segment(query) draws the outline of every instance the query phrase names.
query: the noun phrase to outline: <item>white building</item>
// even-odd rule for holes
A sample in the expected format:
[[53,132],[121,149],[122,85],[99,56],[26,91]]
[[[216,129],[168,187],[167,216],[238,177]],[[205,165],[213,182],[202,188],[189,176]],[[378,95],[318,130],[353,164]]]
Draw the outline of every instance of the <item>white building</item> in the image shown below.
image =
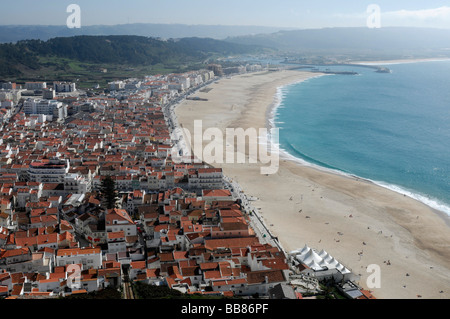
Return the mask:
[[28,90],[42,90],[47,88],[47,83],[45,82],[26,82],[25,85],[25,89]]
[[2,109],[3,108],[9,109],[13,107],[14,106],[14,102],[11,100],[7,100],[3,101],[0,101],[0,105]]
[[22,94],[23,90],[2,90],[4,89],[0,90],[0,101],[13,101],[14,104],[18,103],[21,98],[22,98]]
[[185,90],[189,89],[191,86],[191,81],[189,77],[185,76],[180,76],[175,78],[174,77],[174,82],[178,83],[183,86],[181,87]]
[[224,187],[223,180],[223,173],[222,169],[216,168],[205,168],[203,169],[193,170],[189,172],[188,180],[188,184],[190,188],[195,189],[220,189]]
[[32,260],[32,253],[30,249],[28,248],[22,248],[18,249],[14,249],[6,250],[0,252],[0,266],[2,265],[6,265],[24,262]]
[[122,230],[117,232],[108,232],[107,235],[108,249],[108,253],[126,252],[127,248],[125,234]]
[[61,102],[53,100],[47,100],[43,99],[39,100],[29,98],[25,101],[23,110],[26,115],[31,115],[40,114],[45,115],[52,116],[58,119],[63,119],[67,117],[67,105]]
[[43,98],[47,100],[52,100],[56,97],[56,93],[54,89],[51,88],[43,90]]
[[67,174],[64,178],[64,190],[69,193],[72,194],[84,194],[91,191],[91,183],[84,177],[78,174]]
[[171,90],[175,90],[179,92],[182,92],[186,90],[185,84],[181,83],[171,82],[173,83],[169,83],[169,89]]
[[117,91],[124,90],[125,88],[125,83],[122,81],[114,81],[109,83],[109,89],[112,91]]
[[72,248],[70,249],[59,249],[56,256],[56,266],[63,266],[73,264],[79,264],[83,265],[83,269],[89,269],[91,268],[98,269],[102,267],[102,255],[101,248]]
[[63,82],[54,82],[53,85],[54,91],[58,93],[63,92],[73,92],[77,91],[75,83]]
[[190,80],[191,86],[196,87],[201,84],[203,83],[203,79],[201,75],[194,74],[190,76]]
[[7,82],[3,82],[5,83],[0,83],[0,89],[9,90],[13,90],[17,89],[17,84],[15,83]]
[[6,91],[2,90],[1,92],[0,90],[0,102],[12,100],[13,99],[12,94],[10,91]]
[[107,212],[106,218],[106,229],[107,233],[112,232],[123,232],[125,236],[137,236],[137,229],[136,225],[131,218],[125,209],[112,209]]
[[28,171],[28,177],[29,181],[33,182],[46,183],[64,183],[66,175],[69,171],[70,165],[68,161],[60,160],[57,159],[55,160],[37,161],[30,164]]
[[22,272],[26,273],[32,271],[37,272],[42,274],[44,273],[51,272],[54,268],[54,258],[53,254],[48,253],[44,252],[33,252],[31,260],[11,264],[4,268],[13,273]]
[[142,83],[142,82],[136,79],[129,79],[131,80],[127,81],[124,87],[124,89],[129,90],[135,90],[140,88]]

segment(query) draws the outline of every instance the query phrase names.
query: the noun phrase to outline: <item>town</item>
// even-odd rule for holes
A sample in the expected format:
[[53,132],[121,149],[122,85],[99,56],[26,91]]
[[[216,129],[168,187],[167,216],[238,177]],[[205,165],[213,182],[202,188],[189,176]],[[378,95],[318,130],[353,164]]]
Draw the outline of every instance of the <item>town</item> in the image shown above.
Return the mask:
[[[249,65],[225,69],[218,65],[209,65],[206,69],[180,74],[157,75],[111,82],[106,91],[78,90],[76,84],[63,82],[0,83],[0,148],[2,155],[0,159],[0,296],[10,299],[30,299],[57,298],[90,293],[110,288],[118,290],[126,300],[136,298],[132,288],[135,283],[167,287],[185,294],[247,298],[302,299],[322,292],[321,282],[336,281],[340,294],[351,299],[374,299],[372,295],[355,284],[357,276],[324,251],[318,252],[307,246],[296,252],[286,252],[264,224],[263,218],[252,203],[255,199],[243,191],[236,182],[225,176],[222,170],[198,161],[175,162],[171,153],[176,144],[171,135],[178,125],[173,111],[177,104],[224,77],[247,72],[275,72],[260,65]],[[108,201],[108,184],[115,195]]]

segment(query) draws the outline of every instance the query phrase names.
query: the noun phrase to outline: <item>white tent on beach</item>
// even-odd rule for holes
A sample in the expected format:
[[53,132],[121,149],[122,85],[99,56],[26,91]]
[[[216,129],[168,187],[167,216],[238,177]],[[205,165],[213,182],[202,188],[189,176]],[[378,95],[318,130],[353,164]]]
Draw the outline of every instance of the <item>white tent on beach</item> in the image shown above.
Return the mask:
[[344,266],[328,253],[323,250],[318,253],[318,252],[311,248],[305,245],[305,247],[298,251],[294,251],[290,254],[294,256],[296,260],[316,272],[323,271],[332,270],[336,270],[343,275],[352,273],[351,271]]

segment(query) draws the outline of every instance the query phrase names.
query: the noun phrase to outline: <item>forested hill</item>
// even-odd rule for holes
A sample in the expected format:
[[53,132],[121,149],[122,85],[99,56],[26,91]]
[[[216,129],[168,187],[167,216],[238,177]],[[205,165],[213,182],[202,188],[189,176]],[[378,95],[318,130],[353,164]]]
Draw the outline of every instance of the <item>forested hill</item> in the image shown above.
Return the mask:
[[207,38],[186,38],[178,40],[160,40],[152,38],[137,36],[77,36],[64,38],[54,38],[47,41],[35,40],[28,40],[20,41],[15,44],[0,44],[0,77],[21,74],[20,70],[25,68],[37,70],[42,66],[40,61],[42,57],[50,57],[65,58],[88,63],[102,63],[136,65],[153,65],[157,64],[197,62],[212,56],[221,56],[259,52],[263,49],[258,46],[251,46],[226,42]]

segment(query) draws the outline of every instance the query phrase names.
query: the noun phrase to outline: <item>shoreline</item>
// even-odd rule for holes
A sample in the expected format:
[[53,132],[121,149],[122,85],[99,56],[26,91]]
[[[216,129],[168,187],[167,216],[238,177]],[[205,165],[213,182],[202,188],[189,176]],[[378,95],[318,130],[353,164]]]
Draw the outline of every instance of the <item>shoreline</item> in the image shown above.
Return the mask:
[[[450,206],[436,198],[433,198],[426,194],[422,194],[414,190],[409,190],[400,185],[387,183],[383,181],[378,181],[342,171],[338,169],[328,168],[315,164],[291,154],[286,150],[279,147],[280,158],[284,159],[306,166],[328,173],[360,181],[364,181],[408,197],[421,203],[427,206],[437,214],[450,226]],[[282,102],[281,91],[289,86],[298,84],[304,82],[303,80],[286,84],[277,88],[277,93],[271,106],[268,108],[266,116],[267,116],[266,126],[269,130],[277,127],[275,120],[277,111]],[[441,60],[435,59],[418,59],[385,61],[392,65],[397,64],[402,64],[430,62],[450,61],[450,58]],[[329,75],[319,73],[308,79],[308,80]],[[372,65],[385,65],[380,61],[374,61]],[[369,64],[364,62],[364,65],[371,65]]]
[[[334,169],[327,168],[316,164],[310,163],[289,153],[289,152],[279,147],[278,148],[280,156],[280,160],[286,160],[302,166],[305,166],[329,174],[333,174],[337,176],[350,179],[356,181],[367,183],[377,187],[381,187],[388,190],[410,198],[428,207],[447,224],[450,229],[450,213],[436,208],[416,197],[425,197],[423,195],[406,190],[400,186],[393,184],[389,184],[383,185],[383,182],[378,182],[359,176]],[[282,102],[281,91],[285,88],[294,85],[299,84],[312,79],[328,76],[328,74],[317,73],[305,80],[296,81],[283,85],[277,87],[277,93],[274,97],[273,103],[269,105],[266,111],[266,126],[269,130],[277,127],[275,121],[276,113]],[[399,64],[431,62],[450,61],[450,58],[442,60],[430,59],[393,60],[387,61],[390,65]],[[382,65],[382,61],[375,61],[373,65]],[[441,203],[437,202],[435,203],[439,205]]]
[[[368,264],[379,264],[383,270],[382,289],[375,289],[374,295],[379,298],[415,298],[419,294],[426,298],[449,298],[445,288],[450,284],[448,264],[450,253],[443,243],[450,238],[448,227],[430,208],[421,203],[369,182],[328,173],[281,158],[279,172],[274,176],[261,176],[257,165],[214,165],[224,169],[224,174],[237,182],[248,195],[261,199],[254,204],[272,232],[278,236],[283,247],[290,251],[300,248],[307,244],[313,248],[323,248],[361,277],[361,284],[364,288],[365,270]],[[317,74],[295,71],[281,71],[275,74],[242,75],[220,81],[217,86],[211,84],[212,92],[203,95],[210,98],[210,103],[189,101],[181,103],[176,112],[181,124],[189,128],[191,119],[202,119],[214,127],[266,127],[269,121],[267,116],[276,104],[278,87],[309,79]],[[406,272],[416,279],[415,284],[401,285]],[[396,266],[382,265],[388,259]],[[343,233],[343,237],[335,236],[337,230]],[[363,249],[364,257],[356,254]],[[279,189],[275,193],[270,189]],[[360,246],[365,241],[365,247]],[[442,295],[439,290],[445,290]]]

